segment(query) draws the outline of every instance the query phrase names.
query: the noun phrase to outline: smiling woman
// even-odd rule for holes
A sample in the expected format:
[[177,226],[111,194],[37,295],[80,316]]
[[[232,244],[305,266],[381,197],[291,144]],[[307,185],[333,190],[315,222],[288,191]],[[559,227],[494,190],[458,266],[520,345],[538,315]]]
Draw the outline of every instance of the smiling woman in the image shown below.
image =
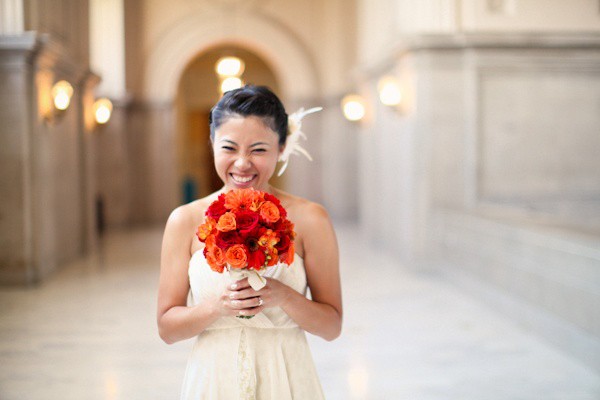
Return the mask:
[[274,171],[280,150],[277,137],[260,117],[251,116],[247,117],[232,117],[220,126],[213,139],[213,147],[216,171],[225,184],[232,188],[244,188],[253,187],[259,190],[266,191],[270,188],[268,182]]
[[[216,171],[224,185],[219,191],[175,209],[168,219],[163,238],[157,317],[160,337],[168,344],[196,336],[195,346],[189,359],[182,390],[182,399],[294,399],[322,399],[323,395],[305,336],[306,331],[331,341],[340,335],[342,320],[342,308],[337,240],[329,216],[322,206],[274,188],[269,182],[274,173],[277,162],[285,149],[288,133],[288,116],[279,99],[266,87],[247,86],[226,93],[211,111],[210,121],[211,139]],[[266,286],[255,291],[245,279],[236,282],[210,269],[204,256],[203,245],[196,237],[197,227],[203,223],[206,210],[222,193],[242,188],[253,188],[275,196],[287,212],[288,218],[295,226],[295,260],[289,268],[282,264],[275,265],[265,274]],[[240,316],[255,316],[251,319],[234,318]],[[311,299],[306,297],[308,288],[311,294]]]

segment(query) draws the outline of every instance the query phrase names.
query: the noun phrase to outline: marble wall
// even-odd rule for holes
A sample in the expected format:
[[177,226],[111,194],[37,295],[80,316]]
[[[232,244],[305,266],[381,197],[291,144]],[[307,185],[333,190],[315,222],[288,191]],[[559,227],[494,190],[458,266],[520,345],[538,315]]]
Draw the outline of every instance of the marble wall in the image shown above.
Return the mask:
[[[517,321],[600,369],[600,337],[594,307],[600,287],[600,220],[598,134],[600,130],[599,85],[600,15],[597,2],[582,0],[567,3],[536,0],[464,1],[358,0],[358,63],[355,81],[370,107],[369,114],[360,127],[360,218],[364,233],[374,244],[396,253],[406,266],[431,273],[444,274]],[[377,98],[377,81],[387,73],[399,78],[405,97],[400,107],[394,111],[382,105]]]
[[[377,74],[366,81],[365,97],[372,99],[373,114],[363,125],[361,152],[361,220],[368,236],[376,243],[396,252],[408,267],[446,275],[463,283],[471,277],[490,290],[478,292],[484,297],[493,292],[512,301],[503,309],[523,323],[596,367],[600,348],[600,331],[594,309],[600,298],[600,223],[600,161],[596,155],[600,146],[597,133],[600,129],[600,37],[588,34],[547,36],[473,34],[460,36],[428,35],[417,39],[399,53],[398,59],[387,72],[403,77],[405,91],[415,91],[414,104],[406,104],[407,112],[392,111],[376,101]],[[518,312],[515,304],[536,309],[537,313]]]

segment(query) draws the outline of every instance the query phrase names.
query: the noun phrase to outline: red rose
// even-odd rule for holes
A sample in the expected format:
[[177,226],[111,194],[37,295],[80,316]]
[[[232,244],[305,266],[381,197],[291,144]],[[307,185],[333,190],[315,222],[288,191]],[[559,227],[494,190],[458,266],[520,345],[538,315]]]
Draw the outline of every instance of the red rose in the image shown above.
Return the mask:
[[277,250],[279,255],[280,254],[284,254],[288,249],[291,242],[289,236],[286,234],[282,234],[281,233],[279,242],[274,246]]
[[256,212],[248,211],[240,211],[235,213],[236,227],[239,232],[245,234],[250,232],[255,229],[258,224],[259,220],[259,216]]
[[288,220],[285,220],[281,222],[278,221],[275,225],[274,229],[281,237],[286,236],[292,241],[294,240],[295,236],[294,228],[294,224],[292,223]]
[[225,207],[224,197],[222,193],[218,199],[218,200],[212,203],[208,208],[206,212],[206,215],[212,218],[216,221],[218,221],[221,216],[226,212],[228,211]]
[[280,203],[279,199],[275,196],[269,193],[265,192],[264,196],[264,200],[266,201],[270,201],[276,205],[280,205]]
[[216,238],[216,245],[223,250],[227,250],[230,247],[236,244],[243,244],[243,238],[235,231],[229,231],[227,232],[219,232]]

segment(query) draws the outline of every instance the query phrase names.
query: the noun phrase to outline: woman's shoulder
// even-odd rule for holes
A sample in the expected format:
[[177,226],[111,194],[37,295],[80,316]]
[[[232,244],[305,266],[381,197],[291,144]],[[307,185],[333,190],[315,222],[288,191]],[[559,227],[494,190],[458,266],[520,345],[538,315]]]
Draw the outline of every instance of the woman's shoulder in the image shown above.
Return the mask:
[[329,220],[329,215],[325,207],[318,203],[277,189],[275,194],[280,200],[283,206],[287,211],[290,218],[293,222],[300,222],[303,224],[313,224],[325,220]]
[[274,194],[278,197],[288,212],[288,218],[294,223],[297,243],[296,248],[297,253],[306,261],[312,259],[321,259],[337,253],[337,240],[331,219],[325,207],[316,202],[280,191]]
[[218,195],[218,191],[203,198],[195,200],[189,203],[178,206],[170,214],[168,223],[172,223],[181,226],[189,226],[187,225],[198,226],[203,222],[206,209],[208,208],[213,201],[217,199]]

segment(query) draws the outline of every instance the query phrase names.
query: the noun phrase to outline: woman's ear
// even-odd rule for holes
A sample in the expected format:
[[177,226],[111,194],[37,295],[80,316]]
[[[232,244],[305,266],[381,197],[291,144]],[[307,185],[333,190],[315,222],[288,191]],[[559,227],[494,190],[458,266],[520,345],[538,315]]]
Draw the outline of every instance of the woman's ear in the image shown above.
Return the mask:
[[285,149],[286,145],[287,144],[280,144],[279,147],[279,155],[281,155]]

